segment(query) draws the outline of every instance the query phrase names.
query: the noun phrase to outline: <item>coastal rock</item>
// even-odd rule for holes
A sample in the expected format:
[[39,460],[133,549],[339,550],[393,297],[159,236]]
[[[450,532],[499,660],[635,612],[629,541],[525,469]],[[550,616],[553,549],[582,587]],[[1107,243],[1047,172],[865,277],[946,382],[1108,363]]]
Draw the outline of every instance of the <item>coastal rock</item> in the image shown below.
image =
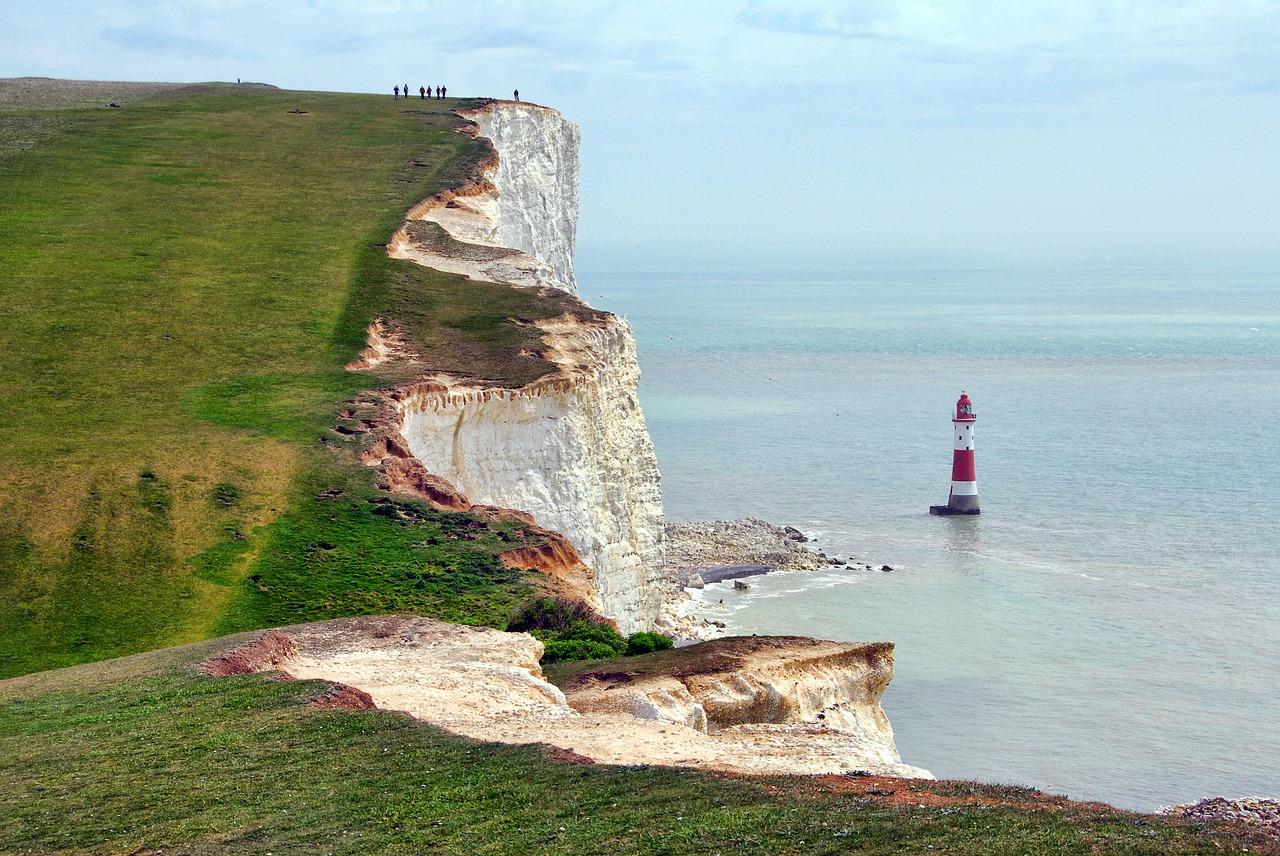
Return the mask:
[[496,229],[492,240],[496,245],[514,248],[546,263],[553,272],[556,287],[577,295],[573,264],[578,214],[580,130],[556,111],[527,103],[497,102],[483,109],[459,114],[477,121],[480,135],[489,139],[499,154],[499,164],[491,179],[497,190]]
[[782,528],[787,537],[799,543],[806,543],[809,539],[799,530],[791,526],[787,526]]
[[789,534],[787,529],[756,518],[741,518],[736,520],[671,524],[666,525],[666,563],[669,573],[703,568],[736,565],[762,565],[784,570],[806,570],[822,568],[827,564],[819,555],[803,547]]
[[[405,223],[388,244],[389,254],[441,270],[493,282],[555,288],[577,295],[573,266],[578,208],[580,129],[554,110],[526,103],[492,102],[482,108],[458,113],[476,123],[471,133],[489,140],[495,152],[480,181],[433,196],[411,209]],[[420,227],[429,223],[439,230]]]
[[607,669],[583,669],[560,690],[544,680],[538,661],[543,646],[529,635],[448,624],[412,615],[337,620],[277,629],[271,648],[285,655],[254,659],[263,668],[284,668],[294,678],[336,681],[366,693],[381,710],[399,710],[458,734],[486,741],[547,744],[602,763],[688,766],[753,774],[774,773],[824,774],[859,769],[883,775],[931,778],[927,772],[901,763],[879,700],[892,674],[892,645],[823,642],[795,637],[751,637],[730,639],[608,663]]
[[1235,799],[1216,797],[1191,804],[1177,805],[1161,809],[1161,814],[1205,821],[1222,821],[1239,822],[1280,839],[1280,800],[1255,797]]
[[777,526],[756,518],[742,518],[737,520],[667,524],[665,531],[665,545],[667,588],[660,621],[663,631],[679,639],[704,639],[714,634],[712,628],[724,625],[705,621],[693,613],[694,606],[680,596],[680,583],[692,573],[698,573],[705,584],[780,570],[809,570],[827,567],[826,560],[801,545],[795,536],[799,530]]
[[607,671],[592,671],[588,663],[565,687],[568,704],[580,712],[622,711],[686,725],[705,720],[704,730],[714,731],[744,725],[810,724],[861,735],[882,745],[881,762],[899,763],[889,721],[878,704],[893,675],[893,643],[835,643],[799,637],[735,637],[707,642],[647,658],[632,671],[625,662],[611,661]]

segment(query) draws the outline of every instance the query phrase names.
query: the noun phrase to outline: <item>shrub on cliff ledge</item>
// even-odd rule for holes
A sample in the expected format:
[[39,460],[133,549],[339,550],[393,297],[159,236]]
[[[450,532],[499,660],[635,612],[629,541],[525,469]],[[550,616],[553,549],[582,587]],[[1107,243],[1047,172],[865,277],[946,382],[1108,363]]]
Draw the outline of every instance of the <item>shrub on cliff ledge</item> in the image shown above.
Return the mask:
[[511,632],[521,632],[548,631],[559,633],[566,631],[579,623],[588,622],[600,623],[597,615],[583,602],[560,597],[534,599],[522,605],[510,619],[507,630]]
[[642,631],[632,634],[627,639],[627,656],[634,656],[666,650],[674,649],[674,642],[671,638],[658,633]]
[[625,638],[611,625],[605,622],[584,603],[563,598],[540,598],[527,603],[520,608],[508,624],[509,632],[528,632],[544,644],[545,651],[541,661],[545,663],[614,658],[648,653],[672,648],[674,644],[670,638],[657,633],[637,632]]

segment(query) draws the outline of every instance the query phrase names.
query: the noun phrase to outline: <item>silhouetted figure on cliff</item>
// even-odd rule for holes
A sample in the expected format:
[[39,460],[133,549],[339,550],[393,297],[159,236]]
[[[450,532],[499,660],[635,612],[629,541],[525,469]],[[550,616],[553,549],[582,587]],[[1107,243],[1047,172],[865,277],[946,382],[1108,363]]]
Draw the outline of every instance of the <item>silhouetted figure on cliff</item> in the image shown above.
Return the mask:
[[447,97],[447,87],[442,87],[441,90],[442,96],[441,94],[442,99]]
[[435,90],[436,99],[440,99],[442,97],[441,94],[441,87],[437,86]]
[[424,100],[425,99],[426,89],[425,87],[420,87],[420,99]]
[[514,91],[514,100],[518,102],[520,101],[520,98],[518,89],[517,89],[515,90]]
[[400,90],[398,85],[394,87],[394,94],[395,100],[399,100]]

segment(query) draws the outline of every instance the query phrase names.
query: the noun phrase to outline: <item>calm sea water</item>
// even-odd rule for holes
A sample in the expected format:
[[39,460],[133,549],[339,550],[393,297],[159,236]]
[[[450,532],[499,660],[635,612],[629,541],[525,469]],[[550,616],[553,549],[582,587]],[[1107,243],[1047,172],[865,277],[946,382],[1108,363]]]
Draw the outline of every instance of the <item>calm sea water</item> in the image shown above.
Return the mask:
[[[848,569],[761,577],[744,593],[722,584],[705,590],[706,610],[736,633],[792,633],[844,640],[894,640],[898,672],[884,700],[904,759],[942,776],[1031,785],[1056,793],[1144,810],[1206,797],[1280,794],[1280,259],[1200,259],[1118,256],[1099,260],[881,257],[827,264],[684,260],[584,252],[578,272],[585,298],[632,320],[644,373],[641,397],[659,459],[668,519],[676,521],[753,515],[803,528],[827,554],[894,571]],[[980,518],[930,518],[927,505],[944,502],[949,488],[952,407],[962,389],[975,401]]]

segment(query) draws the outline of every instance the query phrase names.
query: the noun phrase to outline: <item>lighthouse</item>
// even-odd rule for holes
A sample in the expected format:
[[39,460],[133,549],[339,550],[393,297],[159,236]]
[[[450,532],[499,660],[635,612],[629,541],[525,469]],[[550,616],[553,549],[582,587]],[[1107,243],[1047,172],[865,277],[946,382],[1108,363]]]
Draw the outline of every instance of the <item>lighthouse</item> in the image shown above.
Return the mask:
[[929,507],[930,515],[978,515],[980,511],[976,480],[973,430],[976,419],[971,400],[963,391],[956,405],[956,412],[953,420],[954,436],[952,477],[950,495],[946,505]]

